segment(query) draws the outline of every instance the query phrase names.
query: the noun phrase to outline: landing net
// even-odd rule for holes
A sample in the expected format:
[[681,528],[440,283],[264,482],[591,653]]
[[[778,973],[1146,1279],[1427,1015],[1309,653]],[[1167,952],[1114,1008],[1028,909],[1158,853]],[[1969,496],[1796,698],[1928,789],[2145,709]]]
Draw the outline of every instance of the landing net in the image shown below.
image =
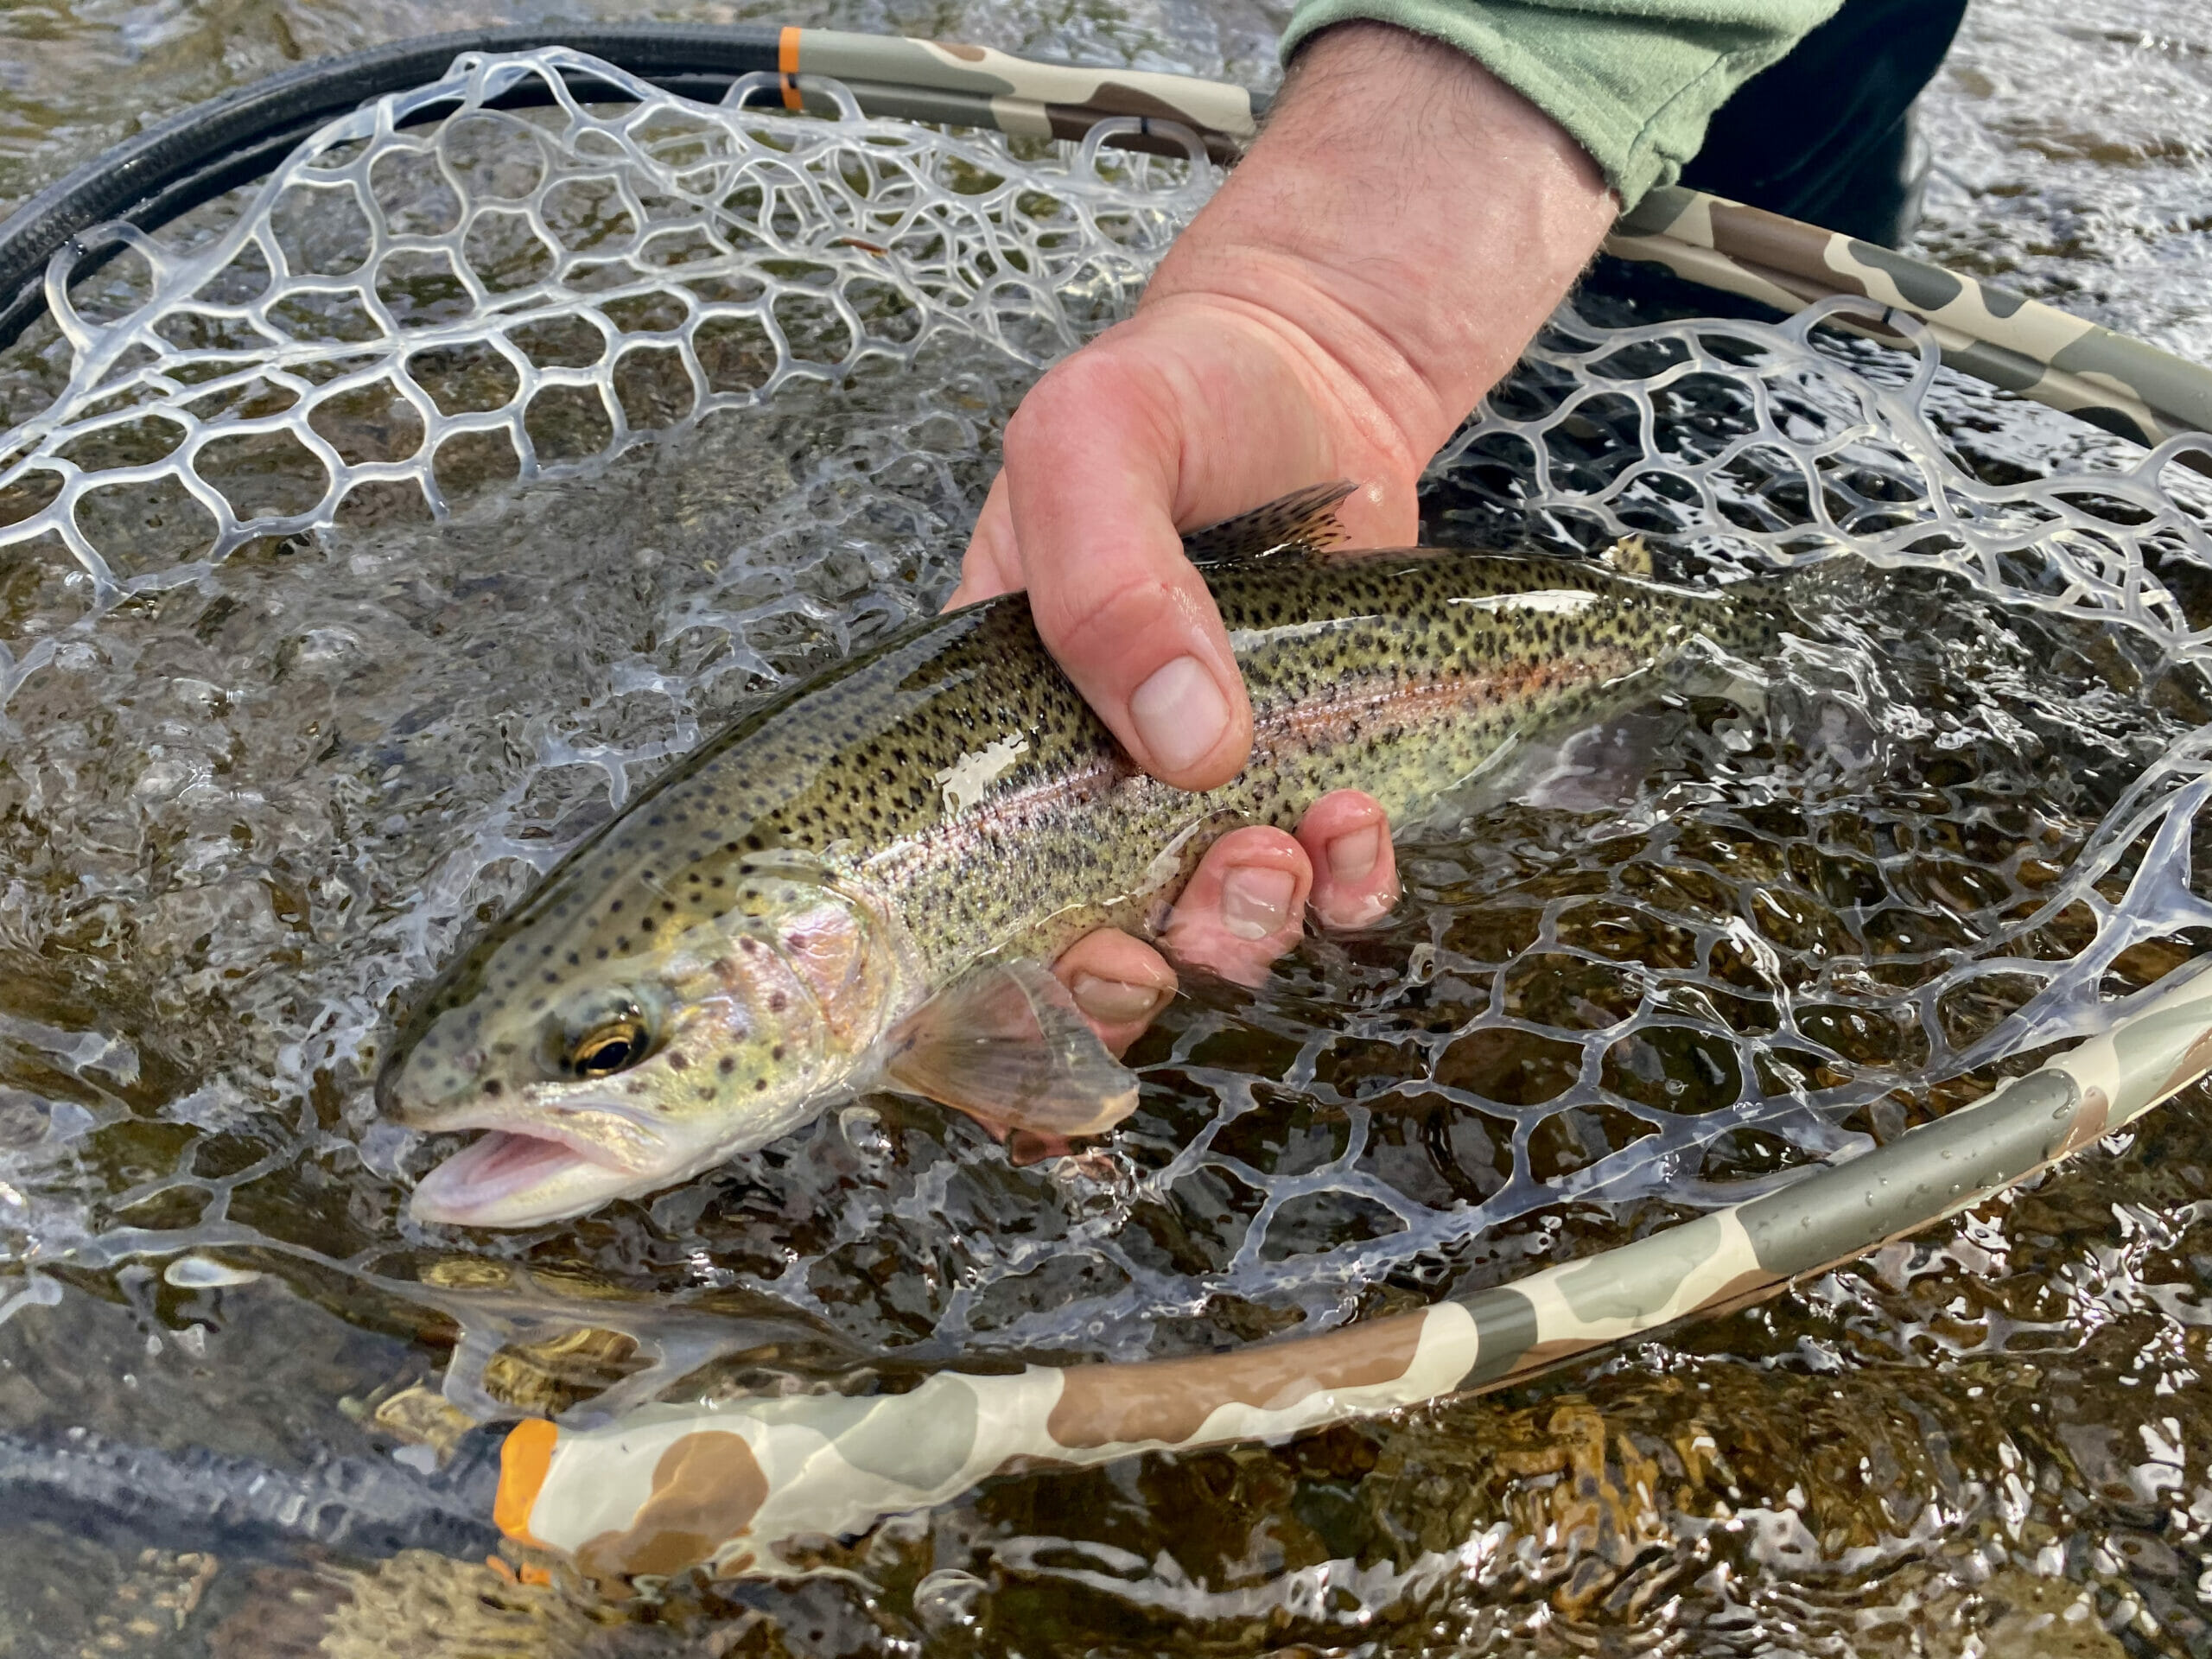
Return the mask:
[[[1567,310],[1431,474],[1430,533],[1593,552],[1634,531],[1685,582],[1799,564],[1809,634],[1777,663],[1706,685],[1530,763],[1516,791],[1407,846],[1408,902],[1376,932],[1310,942],[1256,995],[1199,982],[1133,1056],[1147,1084],[1138,1116],[1090,1157],[1017,1171],[963,1122],[900,1099],[865,1100],[687,1187],[556,1229],[493,1240],[408,1230],[402,1200],[429,1152],[376,1120],[368,1086],[395,1002],[661,766],[785,682],[930,606],[949,586],[1005,419],[1039,365],[1117,318],[1214,181],[1205,167],[876,121],[696,105],[562,52],[482,60],[330,128],[255,190],[119,258],[0,363],[9,698],[0,857],[15,874],[0,939],[0,1318],[97,1281],[174,1327],[239,1272],[274,1273],[367,1323],[458,1332],[445,1390],[471,1411],[630,1403],[708,1365],[736,1387],[849,1372],[857,1355],[1141,1357],[1313,1328],[1516,1275],[1738,1197],[1974,1096],[2199,949],[2212,559],[2202,481],[2142,451],[1827,329],[1835,304],[1784,326],[1703,321],[1619,327]],[[531,75],[555,99],[544,112],[488,107]]]
[[[693,104],[571,50],[513,56],[463,55],[448,79],[334,122],[277,168],[226,226],[181,250],[119,225],[105,234],[138,269],[89,299],[48,283],[67,378],[49,406],[20,423],[0,454],[0,498],[14,505],[0,546],[52,537],[83,565],[102,594],[176,585],[252,538],[313,530],[416,502],[442,518],[459,489],[499,475],[527,482],[576,475],[650,435],[677,435],[714,414],[765,404],[796,378],[836,385],[864,367],[906,366],[944,329],[1026,365],[1057,355],[1122,310],[1203,191],[1177,168],[1100,152],[1133,119],[1102,123],[1081,148],[1049,168],[1017,168],[996,137],[966,142],[904,122],[870,119],[832,82],[842,119],[801,120],[743,111],[780,77],[742,76],[717,108]],[[546,116],[492,107],[527,80],[553,99]]]

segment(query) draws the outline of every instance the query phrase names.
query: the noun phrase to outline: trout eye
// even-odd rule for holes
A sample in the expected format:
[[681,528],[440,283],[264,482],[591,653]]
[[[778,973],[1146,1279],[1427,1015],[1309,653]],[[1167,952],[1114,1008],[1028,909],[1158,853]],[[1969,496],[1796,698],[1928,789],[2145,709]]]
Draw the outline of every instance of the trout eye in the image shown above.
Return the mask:
[[566,1057],[567,1068],[585,1077],[599,1077],[621,1071],[645,1058],[649,1044],[643,1022],[632,1015],[624,1015],[601,1022],[570,1043]]

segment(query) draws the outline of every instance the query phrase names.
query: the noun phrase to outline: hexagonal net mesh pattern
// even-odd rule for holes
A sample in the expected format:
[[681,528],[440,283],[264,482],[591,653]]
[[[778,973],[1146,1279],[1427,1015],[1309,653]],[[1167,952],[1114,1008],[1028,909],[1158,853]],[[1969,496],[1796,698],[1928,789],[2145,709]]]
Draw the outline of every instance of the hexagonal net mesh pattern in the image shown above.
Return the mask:
[[[1259,997],[1185,1015],[1150,1073],[1192,1107],[1168,1106],[1106,1217],[1047,1243],[963,1246],[1039,1300],[1010,1318],[1007,1281],[955,1296],[937,1334],[1046,1346],[1072,1327],[1044,1285],[1096,1288],[1088,1328],[1133,1355],[1294,1310],[1310,1329],[1415,1294],[1509,1280],[1555,1250],[1584,1255],[1669,1216],[1740,1198],[1955,1106],[2102,1023],[2108,998],[2154,981],[2212,939],[2201,842],[2212,782],[2212,492],[2183,460],[2208,455],[2198,439],[2145,453],[1946,373],[1924,335],[1916,359],[1840,332],[1872,308],[1835,300],[1777,327],[1738,321],[1605,327],[1566,308],[1432,467],[1423,497],[1429,540],[1593,555],[1640,537],[1665,578],[1699,584],[1786,571],[1802,627],[1779,661],[1701,686],[1529,760],[1465,818],[1402,847],[1408,899],[1380,933],[1312,944]],[[827,1279],[817,1259],[787,1273],[781,1288],[801,1297]]]
[[[2212,776],[2212,543],[2202,480],[2097,434],[1830,330],[1842,302],[1794,321],[1612,325],[1567,308],[1431,470],[1423,498],[1432,537],[1592,553],[1633,532],[1679,581],[1791,567],[1802,629],[1779,659],[1685,691],[1524,765],[1510,791],[1404,842],[1407,902],[1370,933],[1309,940],[1256,995],[1197,982],[1131,1057],[1147,1083],[1140,1111],[1091,1157],[1019,1169],[962,1120],[891,1098],[857,1103],[684,1189],[482,1252],[396,1220],[421,1150],[377,1119],[368,1083],[391,1006],[656,768],[827,655],[924,608],[946,588],[1002,422],[1033,368],[1118,317],[1213,181],[1205,168],[870,121],[700,107],[563,53],[479,60],[327,130],[245,200],[60,294],[37,404],[0,448],[0,541],[97,590],[92,609],[51,582],[16,605],[0,855],[27,873],[0,947],[41,1012],[6,1025],[0,1109],[41,1100],[35,1152],[1,1151],[0,1246],[96,1272],[205,1247],[436,1311],[461,1331],[448,1391],[488,1411],[543,1344],[588,1357],[539,1403],[636,1399],[701,1366],[807,1332],[866,1349],[1134,1356],[1215,1346],[1510,1277],[1552,1251],[1585,1252],[1970,1097],[1998,1071],[2095,1023],[2105,995],[2156,976],[2208,938],[2197,830]],[[541,111],[491,107],[527,77],[553,100]],[[408,523],[452,506],[452,529],[424,537]],[[283,557],[224,556],[286,536]]]
[[[1931,1079],[1969,1070],[1999,1053],[2094,1027],[2097,994],[2114,964],[2137,946],[2209,919],[2190,890],[2190,823],[2204,797],[2212,735],[2198,702],[2212,651],[2211,438],[2185,435],[2147,454],[1942,371],[1933,339],[1916,322],[1862,301],[1839,298],[1772,327],[1736,321],[1599,330],[1565,313],[1434,465],[1436,524],[1599,551],[1624,536],[1646,537],[1663,574],[1690,582],[1820,565],[1796,585],[1817,638],[1802,640],[1767,693],[1781,719],[1766,734],[1789,762],[1858,776],[1912,749],[1964,756],[1986,740],[2011,744],[2019,772],[1998,781],[2048,850],[1998,857],[1974,830],[1949,834],[1953,855],[1987,870],[1941,899],[1966,932],[1923,928],[1916,944],[1857,930],[1822,941],[1809,912],[1787,923],[1777,903],[1746,912],[1780,949],[1811,945],[1810,966],[1848,937],[1871,961],[1821,967],[1816,980],[1838,986],[1885,960],[1912,963],[1910,996]],[[2002,1030],[1949,1011],[1967,986],[2003,977],[2038,989]],[[1872,600],[1918,590],[1943,594],[1953,614],[1916,645]],[[1824,683],[1842,686],[1867,723],[1856,734],[1829,708],[1821,731],[1802,724],[1821,708]],[[2066,804],[2112,791],[2078,841],[2053,833]],[[2096,783],[2065,763],[2093,725],[2107,733]],[[1878,321],[1917,350],[1904,358],[1837,327]],[[1961,634],[1964,655],[1927,674],[1916,659],[1932,640]],[[1985,876],[1999,870],[2021,890],[2002,903]],[[1815,908],[1868,914],[1838,889]],[[2126,742],[2105,721],[2147,719]],[[2004,815],[1985,809],[1962,815],[1985,830]],[[1784,1014],[1780,1037],[1805,1038]]]
[[[796,377],[837,382],[872,359],[906,362],[948,327],[1035,364],[1124,309],[1174,230],[1211,188],[1212,170],[1101,150],[1123,121],[1104,122],[1059,165],[1017,167],[995,134],[964,139],[902,122],[871,120],[833,83],[840,118],[815,119],[741,107],[778,78],[745,76],[716,108],[669,95],[595,59],[554,48],[511,56],[463,55],[442,83],[386,98],[327,126],[275,171],[224,228],[186,251],[119,226],[89,238],[122,245],[130,274],[80,310],[62,284],[62,255],[47,288],[69,351],[66,385],[0,449],[0,546],[54,537],[110,592],[175,585],[249,540],[391,513],[395,494],[442,516],[454,494],[491,480],[558,478],[601,463],[645,435],[677,433],[718,410],[761,404]],[[548,109],[499,108],[523,93]]]

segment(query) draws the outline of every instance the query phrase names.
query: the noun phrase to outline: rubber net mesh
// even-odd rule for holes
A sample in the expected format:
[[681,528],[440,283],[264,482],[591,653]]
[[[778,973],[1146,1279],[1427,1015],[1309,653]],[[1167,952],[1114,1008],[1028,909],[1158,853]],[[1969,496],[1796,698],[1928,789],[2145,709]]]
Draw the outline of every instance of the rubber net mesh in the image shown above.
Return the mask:
[[[959,142],[909,124],[867,120],[841,87],[836,122],[751,116],[674,99],[595,60],[556,48],[516,57],[463,56],[443,83],[385,99],[327,127],[269,178],[229,226],[186,252],[119,226],[107,233],[144,269],[101,315],[50,279],[48,296],[70,355],[66,390],[11,435],[0,489],[19,505],[0,545],[50,537],[82,564],[103,594],[176,584],[248,541],[392,512],[394,497],[443,516],[456,493],[499,474],[528,481],[575,475],[648,434],[678,434],[715,413],[766,404],[796,378],[836,384],[865,365],[912,365],[925,342],[944,328],[1025,365],[1057,353],[1123,308],[1191,205],[1186,189],[1152,182],[1141,161],[1102,173],[1097,146],[1134,120],[1105,124],[1080,156],[1044,175],[1008,167],[1002,144]],[[738,107],[781,80],[756,73],[735,83],[724,104]],[[550,119],[495,107],[533,92],[553,100]]]
[[[241,1273],[274,1274],[358,1321],[454,1345],[445,1389],[470,1409],[622,1404],[707,1367],[729,1385],[791,1386],[885,1356],[1130,1357],[1211,1347],[1430,1300],[1746,1193],[1973,1096],[2197,949],[2212,564],[2200,480],[2173,464],[1837,332],[1834,308],[1793,322],[1635,323],[1611,301],[1563,312],[1431,474],[1431,536],[1592,551],[1636,531],[1680,581],[1797,563],[1806,638],[1528,761],[1504,788],[1404,843],[1407,902],[1372,932],[1308,941],[1257,992],[1197,981],[1133,1055],[1146,1084],[1139,1113],[1092,1154],[1019,1170],[966,1121],[899,1097],[865,1099],[685,1187],[534,1234],[463,1236],[405,1222],[406,1183],[434,1152],[376,1119],[368,1083],[398,1001],[669,759],[782,683],[930,607],[949,587],[1006,417],[1041,364],[1117,317],[1214,181],[1202,167],[879,122],[702,107],[556,53],[461,61],[451,79],[340,121],[267,180],[88,276],[0,366],[13,432],[0,455],[9,690],[0,816],[0,1314],[95,1283],[175,1326]],[[531,78],[556,101],[503,112],[488,100]]]

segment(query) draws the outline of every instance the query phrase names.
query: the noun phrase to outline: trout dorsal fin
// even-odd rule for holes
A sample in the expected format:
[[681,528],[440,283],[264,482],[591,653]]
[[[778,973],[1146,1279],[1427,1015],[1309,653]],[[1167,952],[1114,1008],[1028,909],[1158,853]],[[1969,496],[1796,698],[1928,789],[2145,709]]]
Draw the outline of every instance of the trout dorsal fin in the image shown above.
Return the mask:
[[1185,534],[1182,539],[1185,554],[1194,563],[1222,563],[1282,553],[1313,555],[1339,545],[1346,539],[1334,510],[1357,486],[1342,480],[1303,488],[1256,509]]

